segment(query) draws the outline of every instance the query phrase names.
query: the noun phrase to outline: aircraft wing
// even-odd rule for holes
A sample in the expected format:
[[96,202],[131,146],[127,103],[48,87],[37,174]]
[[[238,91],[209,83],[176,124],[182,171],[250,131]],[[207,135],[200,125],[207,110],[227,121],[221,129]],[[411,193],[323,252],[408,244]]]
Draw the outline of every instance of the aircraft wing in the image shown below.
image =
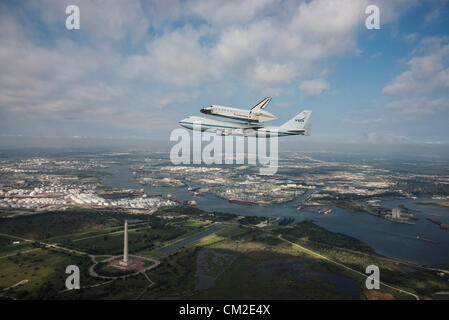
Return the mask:
[[262,125],[255,125],[252,123],[245,128],[247,129],[252,129],[256,130],[265,127]]

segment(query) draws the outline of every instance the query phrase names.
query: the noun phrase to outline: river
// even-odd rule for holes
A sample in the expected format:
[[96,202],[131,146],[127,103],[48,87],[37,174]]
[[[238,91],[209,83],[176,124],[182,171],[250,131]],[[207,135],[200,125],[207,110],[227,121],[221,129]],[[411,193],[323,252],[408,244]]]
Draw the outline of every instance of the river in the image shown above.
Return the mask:
[[[181,200],[196,200],[198,208],[208,211],[215,211],[232,213],[241,215],[275,217],[293,217],[297,222],[307,219],[312,219],[319,225],[333,232],[339,232],[356,238],[371,245],[379,254],[402,259],[417,263],[430,265],[434,264],[449,263],[449,230],[443,230],[437,225],[425,219],[429,217],[433,218],[449,225],[449,209],[432,206],[419,205],[415,202],[424,201],[428,202],[432,199],[405,199],[382,201],[381,205],[388,208],[396,208],[400,203],[410,209],[419,210],[413,214],[420,219],[413,225],[396,223],[361,212],[355,212],[330,206],[332,213],[325,215],[304,210],[298,211],[295,205],[307,195],[304,195],[291,202],[266,206],[247,206],[230,203],[226,200],[218,198],[210,194],[194,197],[187,191],[187,187],[178,188],[164,187],[155,187],[143,186],[146,194],[171,194],[176,196]],[[101,178],[101,182],[106,185],[114,187],[139,189],[143,188],[134,178],[127,165],[112,165],[105,171],[111,174]],[[438,245],[417,240],[416,236],[439,241]]]

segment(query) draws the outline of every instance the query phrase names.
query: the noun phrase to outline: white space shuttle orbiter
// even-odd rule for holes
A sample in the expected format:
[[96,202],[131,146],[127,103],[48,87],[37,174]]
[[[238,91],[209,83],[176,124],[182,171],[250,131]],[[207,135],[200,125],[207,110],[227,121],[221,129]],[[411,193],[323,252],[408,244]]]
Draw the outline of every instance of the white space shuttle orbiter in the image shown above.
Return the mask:
[[249,110],[216,105],[212,105],[204,108],[200,110],[202,113],[217,116],[250,122],[255,122],[259,123],[271,121],[277,119],[277,117],[270,113],[264,110],[271,100],[271,98],[267,97],[260,102]]

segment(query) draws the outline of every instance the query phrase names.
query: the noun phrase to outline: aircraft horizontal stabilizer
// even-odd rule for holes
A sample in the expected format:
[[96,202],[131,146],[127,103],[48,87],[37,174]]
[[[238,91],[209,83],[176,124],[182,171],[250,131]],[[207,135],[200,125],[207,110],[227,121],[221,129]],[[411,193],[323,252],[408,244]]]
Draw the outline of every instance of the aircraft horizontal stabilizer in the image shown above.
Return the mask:
[[311,134],[311,123],[306,123],[304,127],[304,136],[310,136]]

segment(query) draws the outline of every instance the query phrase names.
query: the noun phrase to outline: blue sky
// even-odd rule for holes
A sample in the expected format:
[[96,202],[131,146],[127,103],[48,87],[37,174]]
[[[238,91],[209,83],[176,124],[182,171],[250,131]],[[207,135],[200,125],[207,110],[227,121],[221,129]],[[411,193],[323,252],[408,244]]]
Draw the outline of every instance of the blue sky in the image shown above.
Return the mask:
[[[279,117],[275,124],[280,124],[305,109],[313,110],[311,140],[347,142],[391,143],[427,142],[431,143],[448,142],[449,138],[449,6],[448,1],[431,0],[425,1],[402,0],[392,1],[345,0],[285,1],[281,0],[207,1],[69,1],[43,0],[39,1],[8,1],[0,3],[0,135],[114,137],[134,137],[167,139],[179,120],[190,115],[200,115],[199,108],[212,104],[249,108],[266,96],[274,98],[267,109]],[[80,6],[81,30],[65,29],[65,7],[71,4]],[[365,26],[365,7],[372,4],[380,7],[381,30],[368,30]]]

